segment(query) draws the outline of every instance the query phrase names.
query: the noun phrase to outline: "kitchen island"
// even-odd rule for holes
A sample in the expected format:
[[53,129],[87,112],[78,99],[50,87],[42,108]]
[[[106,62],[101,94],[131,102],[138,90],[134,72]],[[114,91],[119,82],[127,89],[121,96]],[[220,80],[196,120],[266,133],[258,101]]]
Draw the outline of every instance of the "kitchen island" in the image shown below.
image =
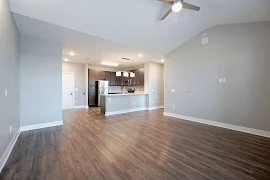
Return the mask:
[[101,95],[100,105],[101,111],[101,113],[105,114],[107,116],[119,114],[145,110],[147,109],[148,103],[147,98],[148,100],[148,93],[142,92],[137,92],[133,93],[123,93],[109,94],[105,94]]

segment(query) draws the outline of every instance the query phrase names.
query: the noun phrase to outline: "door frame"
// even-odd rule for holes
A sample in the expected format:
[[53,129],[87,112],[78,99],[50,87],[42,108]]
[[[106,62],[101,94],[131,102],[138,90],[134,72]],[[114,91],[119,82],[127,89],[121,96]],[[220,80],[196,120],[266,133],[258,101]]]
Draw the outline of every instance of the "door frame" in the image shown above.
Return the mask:
[[[74,109],[75,96],[74,85],[75,83],[74,72],[62,72],[62,84],[63,82],[63,74],[68,74],[72,75],[72,82],[73,80],[72,87],[73,85],[72,90],[72,94],[73,92],[72,99],[72,109]],[[63,94],[63,87],[62,89],[62,96]],[[63,104],[62,106],[62,111],[63,109]]]

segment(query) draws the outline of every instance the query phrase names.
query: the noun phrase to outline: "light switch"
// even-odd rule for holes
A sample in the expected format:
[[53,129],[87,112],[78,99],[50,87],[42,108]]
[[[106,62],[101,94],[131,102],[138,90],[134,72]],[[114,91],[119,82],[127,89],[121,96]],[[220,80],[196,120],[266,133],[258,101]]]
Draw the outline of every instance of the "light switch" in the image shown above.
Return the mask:
[[219,83],[222,83],[223,81],[223,79],[221,78],[219,78]]
[[175,89],[171,89],[171,92],[175,92]]
[[8,91],[6,89],[5,91],[5,97],[9,96],[8,95]]
[[225,78],[223,78],[223,82],[226,83],[227,81],[227,79]]
[[108,102],[110,102],[110,98],[108,98]]
[[134,101],[134,106],[136,104]]
[[78,91],[80,89],[76,88],[75,87],[75,91]]
[[151,90],[154,91],[154,89]]
[[152,101],[152,105],[154,102],[155,101]]
[[175,109],[175,106],[173,104],[173,109]]

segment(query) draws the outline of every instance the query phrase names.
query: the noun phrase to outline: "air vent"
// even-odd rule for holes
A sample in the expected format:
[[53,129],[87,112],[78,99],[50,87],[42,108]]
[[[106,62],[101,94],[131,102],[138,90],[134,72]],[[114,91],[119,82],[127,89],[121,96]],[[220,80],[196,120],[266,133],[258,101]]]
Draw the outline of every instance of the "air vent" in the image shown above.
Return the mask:
[[131,59],[125,58],[121,58],[124,60],[130,61],[129,60]]

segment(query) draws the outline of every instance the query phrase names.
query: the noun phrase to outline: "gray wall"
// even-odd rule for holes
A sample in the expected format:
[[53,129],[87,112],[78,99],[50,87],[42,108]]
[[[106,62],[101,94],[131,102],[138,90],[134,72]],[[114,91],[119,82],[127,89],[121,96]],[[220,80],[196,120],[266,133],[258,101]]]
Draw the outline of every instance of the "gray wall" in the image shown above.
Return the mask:
[[149,107],[162,106],[164,105],[164,95],[163,97],[164,91],[164,66],[163,64],[151,63],[146,63],[144,67],[144,73],[145,83],[144,84],[146,93],[147,92],[149,92],[148,101],[148,105]]
[[20,96],[21,104],[21,110],[20,114],[21,118],[21,126],[31,125],[56,121],[62,121],[62,45],[57,43],[52,42],[36,38],[27,36],[22,36],[21,41],[21,61],[20,76],[21,74],[20,84],[21,98]]
[[[20,126],[19,111],[19,74],[19,54],[20,36],[15,23],[9,9],[8,0],[1,0],[0,3],[0,93],[1,91],[0,98],[0,160],[12,138],[18,130]],[[5,99],[4,93],[5,89],[8,90],[8,95]],[[10,126],[12,126],[12,130],[10,133]]]
[[[194,117],[247,127],[263,130],[270,131],[270,66],[270,22],[226,25],[213,27],[201,33],[173,52],[166,56],[165,61],[165,112],[167,112]],[[200,44],[205,32],[209,38],[209,43],[204,45]],[[219,83],[218,78],[227,78],[227,83]],[[177,91],[175,93],[171,92],[173,88]],[[189,89],[189,92],[185,92],[184,89]]]
[[62,65],[62,71],[65,72],[73,72],[74,74],[74,89],[79,89],[73,92],[75,92],[74,105],[77,106],[85,106],[85,95],[83,94],[83,90],[86,89],[86,82],[85,69],[85,65],[83,64],[71,63],[67,62],[63,62]]

